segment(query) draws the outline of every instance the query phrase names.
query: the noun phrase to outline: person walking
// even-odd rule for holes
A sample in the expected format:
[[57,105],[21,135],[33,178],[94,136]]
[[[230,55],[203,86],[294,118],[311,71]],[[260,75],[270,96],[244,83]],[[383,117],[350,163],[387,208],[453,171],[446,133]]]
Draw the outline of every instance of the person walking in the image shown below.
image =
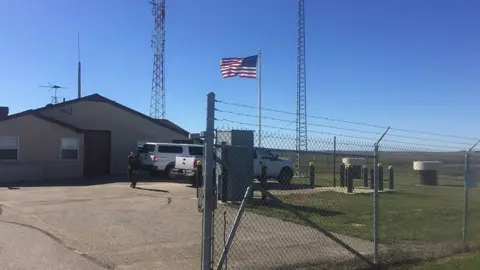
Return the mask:
[[138,164],[139,159],[133,155],[133,151],[132,153],[131,151],[128,157],[128,179],[131,183],[130,187],[132,188],[136,188],[137,181],[137,177],[135,174],[139,173],[138,172],[139,167]]

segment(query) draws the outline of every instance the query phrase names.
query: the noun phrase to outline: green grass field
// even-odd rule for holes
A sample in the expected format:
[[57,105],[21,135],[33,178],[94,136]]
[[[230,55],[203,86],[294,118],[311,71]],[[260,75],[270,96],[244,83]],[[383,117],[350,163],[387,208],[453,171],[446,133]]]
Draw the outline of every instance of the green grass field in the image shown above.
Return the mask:
[[461,254],[446,258],[436,261],[424,263],[408,268],[414,270],[448,270],[452,269],[461,270],[467,270],[480,269],[480,252],[471,252],[473,253]]
[[[380,244],[406,251],[416,250],[416,258],[423,258],[440,256],[457,251],[462,245],[463,205],[464,201],[463,176],[452,173],[439,175],[440,186],[434,187],[419,186],[418,174],[407,169],[397,169],[395,175],[395,192],[380,193],[379,198],[379,230]],[[290,204],[317,224],[333,232],[369,240],[373,240],[373,199],[371,194],[358,194],[352,195],[335,192],[304,192],[300,191],[295,193],[286,191],[277,196],[284,202]],[[468,234],[470,245],[475,246],[480,246],[480,189],[470,189]],[[302,223],[295,215],[277,206],[269,204],[248,205],[248,211],[296,223]],[[316,186],[332,186],[333,180],[333,170],[317,170],[315,181]],[[308,178],[294,178],[293,184],[308,184]],[[388,170],[385,169],[384,187],[388,189]],[[362,186],[363,180],[354,180],[357,187]],[[337,185],[340,178],[337,174]]]

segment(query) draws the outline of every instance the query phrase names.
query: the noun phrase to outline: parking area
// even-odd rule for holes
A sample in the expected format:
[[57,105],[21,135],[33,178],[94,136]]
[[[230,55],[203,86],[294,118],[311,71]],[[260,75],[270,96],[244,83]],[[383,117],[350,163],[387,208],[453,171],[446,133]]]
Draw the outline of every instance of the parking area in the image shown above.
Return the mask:
[[127,183],[118,183],[80,187],[22,187],[18,189],[1,189],[0,202],[3,206],[2,220],[27,224],[48,232],[62,240],[63,244],[79,253],[85,253],[88,257],[98,261],[106,268],[159,269],[197,269],[200,249],[201,215],[197,211],[195,189],[189,187],[185,184],[178,184],[166,183],[139,183],[138,189],[130,189]]
[[[185,183],[155,182],[139,182],[137,190],[129,188],[129,183],[115,183],[86,186],[63,186],[4,188],[0,189],[0,203],[2,207],[1,223],[5,226],[22,226],[26,229],[50,238],[69,252],[73,252],[89,262],[83,267],[77,266],[76,269],[92,269],[91,264],[101,269],[198,269],[200,264],[201,222],[201,214],[197,210],[196,190]],[[298,262],[306,261],[313,262],[331,255],[325,254],[321,255],[306,251],[314,246],[320,246],[327,250],[332,248],[339,249],[335,244],[310,228],[250,213],[246,213],[245,219],[251,219],[255,215],[258,224],[242,222],[236,242],[249,242],[252,248],[247,250],[237,250],[234,243],[230,262],[242,260],[241,264],[235,266],[268,268],[282,261],[283,256],[294,256]],[[351,238],[343,240],[368,252],[369,243]],[[295,244],[294,235],[290,235],[292,231],[304,235],[309,241],[308,245]],[[293,245],[282,247],[278,239],[284,240],[290,237]],[[263,260],[253,255],[268,251]],[[231,211],[227,229],[230,225],[235,212]],[[0,248],[9,248],[6,243],[0,240]],[[2,260],[8,260],[0,255],[0,265],[4,266]],[[30,251],[26,251],[31,260],[35,261]],[[346,252],[342,252],[342,257],[348,256]],[[286,225],[291,228],[283,229]]]

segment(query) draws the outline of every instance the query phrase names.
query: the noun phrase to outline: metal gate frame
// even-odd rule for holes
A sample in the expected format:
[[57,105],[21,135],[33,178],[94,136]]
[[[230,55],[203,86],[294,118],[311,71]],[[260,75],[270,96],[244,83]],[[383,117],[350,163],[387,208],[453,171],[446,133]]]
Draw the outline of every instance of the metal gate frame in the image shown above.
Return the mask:
[[[214,158],[215,116],[215,94],[211,92],[207,96],[207,117],[206,130],[203,137],[205,138],[205,148],[203,178],[204,179],[203,190],[200,195],[203,208],[202,225],[201,270],[209,270],[213,268],[213,217],[215,209],[216,197],[216,193],[214,187],[214,175],[213,175],[215,164]],[[276,204],[286,210],[291,212],[304,222],[344,248],[365,262],[373,268],[377,265],[378,247],[378,230],[374,231],[374,261],[372,261],[338,238],[324,228],[320,227],[308,218],[290,206],[286,204],[265,189],[262,185],[258,185],[261,192],[269,198]],[[228,239],[221,256],[217,264],[216,269],[222,269],[245,209],[246,202],[249,192],[252,192],[253,187],[249,186],[242,201],[233,225],[228,236]],[[375,145],[374,154],[374,214],[374,223],[378,226],[378,168],[376,162],[378,159],[378,144],[388,131],[388,128]]]
[[[375,263],[344,242],[324,228],[321,227],[316,224],[307,217],[298,211],[294,208],[284,203],[278,198],[266,190],[265,187],[258,182],[258,185],[256,185],[262,194],[264,194],[276,204],[286,210],[292,213],[309,226],[315,229],[333,241],[353,254],[365,262],[371,267],[373,268],[375,267]],[[221,270],[225,262],[228,253],[234,238],[239,225],[241,219],[245,210],[246,201],[250,192],[253,192],[253,188],[251,184],[247,189],[244,196],[231,229],[225,246],[216,267],[217,270]]]

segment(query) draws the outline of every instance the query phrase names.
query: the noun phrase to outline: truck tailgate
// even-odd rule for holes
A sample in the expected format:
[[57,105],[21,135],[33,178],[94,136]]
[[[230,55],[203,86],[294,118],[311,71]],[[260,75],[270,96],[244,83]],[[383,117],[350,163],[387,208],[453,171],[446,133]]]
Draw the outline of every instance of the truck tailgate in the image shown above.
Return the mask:
[[175,162],[175,169],[184,170],[195,170],[196,168],[196,166],[197,158],[193,156],[177,156]]

